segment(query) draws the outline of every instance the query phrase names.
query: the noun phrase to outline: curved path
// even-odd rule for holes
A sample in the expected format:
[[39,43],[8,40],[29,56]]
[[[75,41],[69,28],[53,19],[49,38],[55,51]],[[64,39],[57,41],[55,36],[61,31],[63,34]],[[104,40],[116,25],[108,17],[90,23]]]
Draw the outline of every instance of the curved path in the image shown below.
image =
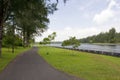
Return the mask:
[[6,69],[1,72],[3,73],[0,73],[0,80],[81,80],[79,79],[78,79],[72,76],[70,76],[59,71],[58,71],[52,67],[48,64],[46,62],[42,57],[37,54],[37,48],[33,47],[35,48],[32,48],[32,49],[28,51],[23,53],[23,54],[19,56],[6,67]]

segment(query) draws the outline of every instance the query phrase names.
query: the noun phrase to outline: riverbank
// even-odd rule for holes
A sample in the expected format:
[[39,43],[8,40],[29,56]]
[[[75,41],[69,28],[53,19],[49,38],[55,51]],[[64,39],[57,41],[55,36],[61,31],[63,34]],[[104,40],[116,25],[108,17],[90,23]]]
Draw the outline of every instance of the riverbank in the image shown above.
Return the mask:
[[120,45],[120,43],[89,43],[91,44],[104,46],[111,46]]
[[97,43],[93,44],[95,43],[92,44],[88,43],[81,43],[81,45],[76,49],[75,50],[72,46],[68,46],[62,47],[61,44],[51,44],[47,46],[51,46],[55,47],[68,49],[80,51],[87,52],[89,52],[97,54],[102,54],[106,55],[115,56],[119,57],[120,55],[120,45],[115,45],[111,44],[111,46],[109,43],[109,46],[107,42],[106,45],[99,43],[95,44]]
[[[77,51],[85,52],[97,54],[106,55],[111,56],[120,57],[120,53],[113,52],[105,51],[92,50],[88,49],[79,49],[67,48],[62,48],[63,49],[67,49]],[[57,48],[61,48],[62,47],[55,47]]]
[[56,68],[57,69],[61,71],[63,71],[69,74],[82,78],[86,80],[120,80],[120,66],[119,61],[120,63],[120,58],[116,57],[102,55],[94,54],[90,54],[86,52],[84,52],[69,50],[63,49],[51,47],[41,46],[39,50],[40,55],[50,64]]

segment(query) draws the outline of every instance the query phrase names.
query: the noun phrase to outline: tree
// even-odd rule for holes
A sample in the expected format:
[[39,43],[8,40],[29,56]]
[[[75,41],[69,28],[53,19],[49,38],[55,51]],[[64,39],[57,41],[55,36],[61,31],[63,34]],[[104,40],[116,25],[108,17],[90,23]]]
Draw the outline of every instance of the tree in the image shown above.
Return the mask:
[[[30,18],[30,21],[32,18],[33,23],[37,24],[38,26],[38,22],[39,23],[43,25],[47,23],[43,21],[47,20],[46,19],[48,15],[48,14],[52,13],[56,10],[57,10],[56,6],[57,6],[59,0],[55,0],[58,2],[53,2],[50,0],[0,0],[0,58],[1,56],[2,40],[2,35],[3,25],[8,19],[11,15],[11,13],[14,13],[14,17],[17,18],[18,18],[18,16],[22,18],[23,21],[23,18],[21,17],[24,17],[24,19],[28,19],[27,22]],[[24,14],[31,14],[29,15],[22,15]],[[36,21],[36,17],[38,17],[37,20]],[[30,33],[27,37],[31,35]],[[66,2],[66,0],[63,1]],[[36,27],[35,29],[37,30]],[[37,16],[41,16],[39,17]],[[23,27],[25,27],[24,25]]]
[[116,43],[120,43],[120,33],[116,33],[115,40]]
[[56,36],[56,32],[51,33],[53,34],[48,35],[48,38],[50,41],[54,40]]
[[109,43],[114,43],[115,42],[115,38],[116,32],[115,28],[111,28],[113,29],[110,29],[108,34],[109,36]]
[[80,47],[80,41],[75,38],[77,37],[71,37],[67,40],[65,40],[62,42],[62,46],[67,46],[72,45],[74,49],[75,47],[76,49],[79,45]]
[[56,36],[56,32],[51,33],[53,34],[48,35],[48,37],[44,38],[42,42],[39,43],[41,44],[50,44],[52,40],[54,40]]
[[44,38],[42,44],[50,44],[50,39],[48,38]]
[[31,1],[30,4],[28,5],[31,5],[27,7],[27,11],[25,8],[25,11],[17,12],[16,11],[17,15],[16,15],[18,26],[22,31],[23,35],[22,34],[23,38],[23,42],[24,46],[29,46],[30,42],[30,40],[33,36],[33,35],[37,34],[41,34],[41,32],[44,32],[47,28],[48,22],[49,24],[49,19],[47,18],[48,14],[49,14],[53,13],[56,9],[56,3],[52,3],[52,5],[49,1],[49,3],[46,3],[46,1],[42,1],[40,0],[40,2],[36,3],[35,1],[34,5]]
[[91,39],[92,41],[92,43],[113,43],[118,42],[119,44],[120,39],[119,41],[120,37],[119,39],[119,33],[116,33],[116,32],[115,28],[112,28],[108,31],[110,32],[103,32],[105,33],[102,32],[97,35],[90,36],[86,38],[80,39],[81,42],[90,43]]
[[[12,53],[14,53],[14,48],[17,46],[22,46],[22,38],[17,34],[15,34],[15,29],[14,31],[15,27],[15,25],[13,28],[13,24],[10,23],[12,22],[7,22],[9,23],[6,23],[4,28],[2,29],[4,29],[3,36],[3,40],[2,45],[5,47],[11,48],[12,49]],[[11,24],[11,25],[10,26],[10,24]]]

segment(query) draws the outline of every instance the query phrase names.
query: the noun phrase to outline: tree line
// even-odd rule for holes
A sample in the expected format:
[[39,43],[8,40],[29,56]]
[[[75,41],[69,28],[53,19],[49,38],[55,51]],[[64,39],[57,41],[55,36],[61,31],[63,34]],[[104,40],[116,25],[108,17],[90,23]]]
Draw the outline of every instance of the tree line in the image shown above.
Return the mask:
[[85,43],[120,43],[120,33],[116,32],[116,29],[115,28],[111,28],[108,32],[101,32],[100,34],[87,37],[87,38],[80,39],[80,42]]
[[[32,41],[35,35],[40,35],[45,31],[46,31],[49,21],[48,15],[51,14],[53,14],[57,9],[57,5],[59,1],[59,0],[54,1],[50,0],[0,0],[0,58],[1,56],[1,50],[2,46],[11,46],[14,53],[14,49],[15,45],[24,45],[22,46],[26,47],[30,45],[30,41]],[[63,0],[64,2],[67,0]]]

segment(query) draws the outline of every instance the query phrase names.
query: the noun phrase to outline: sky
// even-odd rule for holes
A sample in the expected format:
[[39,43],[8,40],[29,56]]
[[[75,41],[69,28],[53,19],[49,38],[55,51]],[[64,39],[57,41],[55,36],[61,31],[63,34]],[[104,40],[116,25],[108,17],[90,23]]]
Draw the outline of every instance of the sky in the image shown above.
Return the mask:
[[58,5],[58,9],[53,15],[49,15],[50,22],[48,26],[49,27],[47,31],[42,34],[42,36],[37,36],[34,40],[38,42],[41,41],[50,34],[54,32],[58,33],[54,41],[62,41],[68,39],[70,38],[68,37],[74,36],[78,39],[84,38],[90,36],[98,34],[101,32],[105,32],[114,27],[118,33],[119,31],[120,33],[120,0],[68,0],[67,3],[64,4],[62,1],[63,0],[58,0],[61,1]]

